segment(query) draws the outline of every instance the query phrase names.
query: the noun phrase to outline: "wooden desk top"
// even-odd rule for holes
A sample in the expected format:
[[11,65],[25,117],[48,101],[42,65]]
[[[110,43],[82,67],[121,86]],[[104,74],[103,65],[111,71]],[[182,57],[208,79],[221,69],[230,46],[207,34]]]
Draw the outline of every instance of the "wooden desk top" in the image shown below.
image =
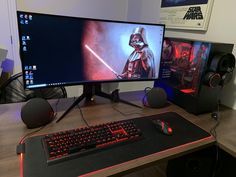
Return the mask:
[[[198,116],[192,115],[176,105],[171,104],[165,108],[159,109],[145,108],[141,109],[120,103],[110,103],[110,101],[98,97],[96,105],[86,106],[81,106],[82,108],[83,114],[89,124],[91,125],[113,121],[138,117],[172,111],[177,113],[195,124],[208,131],[212,128],[215,122],[211,117],[210,114],[206,114]],[[19,160],[16,154],[16,146],[24,135],[35,130],[27,129],[21,120],[20,114],[21,106],[25,103],[16,103],[14,104],[10,104],[0,105],[0,166],[1,176],[8,177],[19,176]],[[174,148],[169,151],[167,151],[137,159],[117,166],[113,168],[109,168],[104,171],[89,174],[89,176],[105,176],[118,173],[130,169],[160,160],[166,158],[174,157],[187,152],[210,144],[214,142],[214,138],[210,138],[205,141],[189,145],[184,147]],[[224,108],[221,113],[221,122],[217,129],[217,141],[220,147],[232,155],[236,157],[236,131],[233,130],[236,128],[236,111]],[[81,117],[79,109],[75,108],[63,119],[58,123],[52,122],[39,132],[34,134],[35,135],[44,134],[58,131],[86,126]],[[72,104],[73,99],[61,99],[58,105],[56,106],[57,100],[49,100],[55,111],[57,108],[58,115],[61,115],[68,106]],[[120,96],[125,99],[131,101],[136,104],[141,105],[142,92],[131,92],[129,93],[124,93]]]

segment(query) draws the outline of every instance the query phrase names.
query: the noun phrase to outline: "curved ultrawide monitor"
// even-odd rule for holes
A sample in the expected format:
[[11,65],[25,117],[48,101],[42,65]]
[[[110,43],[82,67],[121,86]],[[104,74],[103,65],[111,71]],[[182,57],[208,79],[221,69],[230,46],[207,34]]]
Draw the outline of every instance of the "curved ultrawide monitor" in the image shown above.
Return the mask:
[[94,82],[105,82],[151,80],[157,79],[159,74],[160,60],[162,51],[162,47],[165,29],[164,25],[158,24],[136,23],[104,20],[62,16],[27,12],[17,11],[20,42],[20,51],[25,88],[38,88],[56,86],[61,86],[82,84]]

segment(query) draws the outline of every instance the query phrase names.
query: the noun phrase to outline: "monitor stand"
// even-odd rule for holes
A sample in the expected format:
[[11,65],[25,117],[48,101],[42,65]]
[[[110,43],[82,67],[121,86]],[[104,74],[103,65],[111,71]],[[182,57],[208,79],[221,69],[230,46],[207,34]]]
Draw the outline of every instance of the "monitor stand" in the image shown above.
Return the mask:
[[60,116],[56,122],[57,123],[65,117],[71,110],[73,108],[77,105],[84,99],[85,99],[90,102],[93,101],[94,94],[95,95],[105,98],[109,99],[114,102],[120,102],[133,106],[140,108],[142,108],[143,107],[134,104],[130,102],[126,101],[122,99],[120,99],[119,95],[119,91],[118,89],[114,90],[111,94],[108,94],[104,92],[102,92],[101,87],[101,83],[98,83],[94,84],[88,83],[83,85],[83,91],[82,95],[80,95],[66,111]]

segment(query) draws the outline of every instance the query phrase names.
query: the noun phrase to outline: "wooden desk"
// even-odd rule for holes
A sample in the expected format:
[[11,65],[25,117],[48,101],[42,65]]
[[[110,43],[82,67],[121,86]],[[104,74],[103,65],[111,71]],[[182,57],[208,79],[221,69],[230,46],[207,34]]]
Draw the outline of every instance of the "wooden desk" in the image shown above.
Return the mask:
[[[216,123],[212,119],[209,114],[198,116],[193,115],[188,113],[178,106],[171,104],[165,108],[159,109],[144,108],[142,109],[137,108],[120,103],[110,103],[110,101],[98,97],[96,105],[88,106],[82,106],[82,110],[85,118],[90,125],[106,122],[156,114],[166,112],[173,111],[181,115],[185,118],[197,125],[208,131]],[[16,146],[24,135],[34,130],[27,129],[20,119],[20,112],[21,106],[25,103],[12,104],[0,105],[0,168],[1,176],[8,177],[19,176],[19,161],[16,152]],[[89,176],[106,176],[115,174],[124,171],[155,162],[156,161],[167,158],[172,158],[177,156],[206,146],[214,142],[214,137],[197,143],[191,144],[187,146],[174,148],[170,150],[130,161],[105,170],[102,170],[95,173],[90,173]],[[236,157],[236,133],[233,129],[236,128],[236,121],[235,119],[236,111],[225,109],[221,113],[221,124],[217,129],[219,146],[231,154]],[[48,125],[42,130],[34,135],[42,134],[86,126],[81,117],[79,109],[74,108],[61,122],[57,123],[54,122]],[[52,107],[58,111],[58,115],[61,115],[66,108],[72,103],[73,99],[62,99],[56,107],[57,100],[50,100]],[[138,92],[122,93],[122,97],[137,104],[141,105],[142,93]]]

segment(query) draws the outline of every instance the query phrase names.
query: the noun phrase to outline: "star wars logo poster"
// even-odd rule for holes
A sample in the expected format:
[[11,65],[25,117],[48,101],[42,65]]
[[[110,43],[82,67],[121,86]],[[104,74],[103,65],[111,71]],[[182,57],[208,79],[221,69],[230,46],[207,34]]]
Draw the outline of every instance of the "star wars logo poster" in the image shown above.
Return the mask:
[[161,23],[165,24],[167,28],[180,29],[197,30],[201,30],[206,31],[208,27],[209,22],[213,4],[213,0],[162,0],[161,4],[161,8],[160,19]]

